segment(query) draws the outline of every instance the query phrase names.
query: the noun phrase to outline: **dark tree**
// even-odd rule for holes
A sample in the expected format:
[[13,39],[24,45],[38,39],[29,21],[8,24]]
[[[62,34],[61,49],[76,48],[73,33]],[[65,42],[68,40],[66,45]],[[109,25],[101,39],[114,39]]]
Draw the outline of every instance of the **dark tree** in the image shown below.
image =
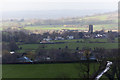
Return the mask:
[[84,36],[85,35],[81,32],[79,32],[79,38],[83,38]]
[[76,50],[79,50],[79,47],[76,47]]
[[68,46],[65,46],[66,49],[68,49]]
[[17,45],[14,41],[11,41],[8,46],[9,46],[10,50],[13,51],[18,50],[19,49]]

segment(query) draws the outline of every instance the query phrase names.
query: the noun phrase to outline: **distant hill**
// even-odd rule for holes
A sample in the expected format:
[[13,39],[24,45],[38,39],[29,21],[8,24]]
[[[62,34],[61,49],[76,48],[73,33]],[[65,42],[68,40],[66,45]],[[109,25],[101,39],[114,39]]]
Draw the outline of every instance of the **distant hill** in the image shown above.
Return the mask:
[[86,17],[83,19],[89,20],[93,20],[106,21],[110,21],[111,20],[116,23],[118,18],[118,13],[116,12],[108,12],[110,13],[99,14],[91,16]]
[[4,22],[3,20],[3,24],[4,28],[9,30],[9,28],[15,29],[19,28],[21,29],[25,29],[33,31],[34,31],[38,30],[36,31],[40,32],[39,30],[45,31],[52,30],[70,29],[78,29],[82,31],[88,30],[88,25],[92,24],[93,26],[94,24],[94,31],[98,30],[102,30],[103,29],[107,31],[109,30],[113,30],[117,31],[118,29],[118,14],[116,10],[115,12],[99,13],[98,15],[98,13],[85,16],[71,17],[73,16],[69,17],[59,18],[54,19],[56,18],[48,19],[42,19],[38,17],[37,19],[31,19],[31,18],[27,20],[26,19],[21,21],[22,20],[9,21],[9,20]]
[[34,11],[15,11],[3,12],[2,17],[4,18],[2,19],[15,18],[29,18],[30,20],[30,18],[45,19],[54,19],[61,18],[76,17],[82,17],[87,15],[91,16],[89,15],[100,14],[98,13],[102,14],[101,13],[111,12],[111,10],[107,10],[103,9],[104,10],[99,9],[101,10],[97,9],[95,10],[48,10]]

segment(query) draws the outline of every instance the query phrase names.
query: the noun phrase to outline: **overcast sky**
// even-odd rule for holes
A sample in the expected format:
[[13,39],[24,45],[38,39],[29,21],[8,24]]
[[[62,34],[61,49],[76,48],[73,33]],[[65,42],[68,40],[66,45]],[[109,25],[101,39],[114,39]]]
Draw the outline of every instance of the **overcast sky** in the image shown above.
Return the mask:
[[86,10],[90,9],[88,10],[99,9],[106,9],[117,10],[118,2],[120,0],[0,0],[0,2],[2,5],[2,11],[23,11],[30,10],[28,11],[39,10],[54,10],[58,9],[56,10],[69,9],[77,9],[81,10],[88,9]]

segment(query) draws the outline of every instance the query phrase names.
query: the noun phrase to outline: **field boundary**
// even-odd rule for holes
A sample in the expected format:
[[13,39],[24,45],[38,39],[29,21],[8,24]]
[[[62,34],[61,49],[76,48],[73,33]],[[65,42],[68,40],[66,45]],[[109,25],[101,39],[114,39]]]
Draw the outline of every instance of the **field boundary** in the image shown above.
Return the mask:
[[[79,60],[81,61],[48,61],[36,62],[23,62],[11,63],[1,63],[4,64],[53,64],[66,63],[88,63],[88,61],[86,60],[82,61],[84,60]],[[91,63],[95,62],[96,63],[98,61],[94,60],[90,60],[89,63]]]

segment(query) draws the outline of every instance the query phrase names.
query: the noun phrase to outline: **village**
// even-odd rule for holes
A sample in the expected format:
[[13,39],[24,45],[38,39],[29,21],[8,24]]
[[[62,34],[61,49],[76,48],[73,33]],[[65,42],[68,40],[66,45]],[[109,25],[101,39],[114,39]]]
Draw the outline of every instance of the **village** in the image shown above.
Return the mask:
[[[89,25],[89,27],[88,32],[79,32],[76,30],[65,30],[60,34],[58,34],[58,36],[50,34],[48,34],[47,32],[46,37],[41,38],[41,41],[36,43],[39,44],[37,45],[41,44],[40,49],[38,47],[38,51],[37,53],[33,55],[37,57],[31,58],[33,57],[26,57],[29,56],[29,52],[28,51],[26,52],[21,53],[23,54],[18,54],[19,49],[20,50],[22,50],[23,47],[19,47],[18,51],[13,49],[10,50],[10,54],[13,56],[14,55],[17,57],[15,62],[34,62],[51,61],[74,61],[83,60],[87,60],[86,55],[85,57],[86,53],[86,49],[84,49],[85,46],[80,48],[78,45],[75,49],[69,49],[69,46],[65,45],[62,47],[66,47],[64,49],[59,47],[57,50],[53,50],[53,52],[51,52],[51,50],[46,51],[47,46],[49,47],[51,45],[61,45],[69,43],[69,44],[74,43],[77,45],[78,43],[81,44],[89,43],[90,44],[95,43],[99,44],[104,43],[102,44],[107,43],[119,43],[116,41],[118,36],[118,32],[111,32],[113,31],[104,32],[103,30],[99,31],[93,32],[93,25]],[[95,53],[95,50],[98,48],[96,47],[93,48],[95,49],[87,48],[88,50],[89,55],[90,55],[89,59],[94,61],[98,61],[100,60]],[[63,58],[59,59],[62,55],[60,56],[61,53],[65,53],[66,52],[68,53],[67,56],[71,55],[74,55],[74,59],[72,56],[70,58],[66,57],[64,58],[69,58],[64,60]],[[51,55],[55,54],[56,56],[54,57]],[[59,52],[59,56],[57,53],[55,52]],[[66,35],[68,34],[72,34],[70,35]],[[40,55],[42,54],[44,53],[44,55]],[[93,40],[93,41],[91,40],[92,38]],[[107,41],[104,41],[105,39]],[[33,35],[35,34],[30,34]],[[80,58],[75,58],[78,57]],[[67,34],[65,34],[66,32]],[[102,39],[103,41],[101,41]],[[106,55],[105,53],[104,55]],[[76,35],[77,34],[79,35]]]
[[48,35],[45,39],[44,37],[43,40],[39,43],[52,43],[53,40],[67,40],[80,39],[92,39],[90,38],[97,39],[95,38],[104,39],[109,38],[109,36],[114,37],[112,38],[117,38],[118,36],[118,32],[114,32],[110,31],[106,32],[104,30],[93,32],[93,25],[89,25],[89,30],[86,32],[79,32],[79,36],[78,34],[76,37],[75,32],[77,35],[78,31],[79,30],[64,30],[64,29],[60,31],[61,33],[61,34],[66,32],[70,33],[68,32],[73,32],[75,33],[70,35],[69,33],[67,36],[59,35],[61,36],[56,36],[53,38],[52,38],[49,36]]

